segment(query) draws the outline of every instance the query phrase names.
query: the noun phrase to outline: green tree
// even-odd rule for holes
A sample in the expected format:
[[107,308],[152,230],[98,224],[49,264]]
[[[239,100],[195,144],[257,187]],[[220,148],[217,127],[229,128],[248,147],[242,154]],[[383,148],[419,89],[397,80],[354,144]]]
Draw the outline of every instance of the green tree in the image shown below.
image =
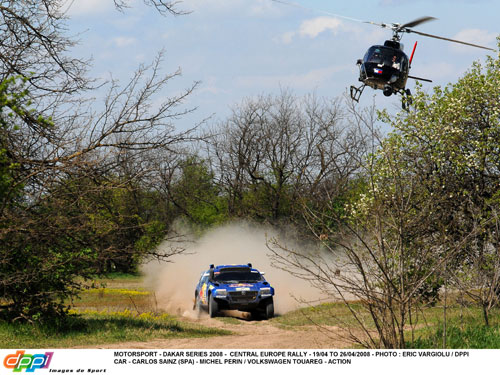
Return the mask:
[[202,228],[207,228],[214,225],[220,224],[227,220],[227,209],[226,200],[221,194],[219,188],[215,183],[213,174],[210,172],[205,162],[196,156],[192,156],[183,161],[180,165],[178,178],[172,184],[169,198],[177,209],[178,215],[185,217],[193,224],[200,226]]
[[58,207],[71,207],[75,209],[67,211],[67,215],[73,215],[79,224],[79,230],[87,243],[96,253],[95,270],[99,273],[116,272],[136,272],[139,264],[152,254],[159,243],[166,238],[171,220],[168,216],[167,201],[157,192],[149,190],[133,179],[121,179],[116,176],[103,176],[99,179],[79,178],[74,176],[52,193],[51,201],[51,210],[56,212]]
[[317,253],[305,253],[287,248],[276,241],[271,244],[277,263],[315,284],[334,298],[338,298],[346,304],[355,318],[359,333],[347,326],[345,333],[356,343],[369,347],[405,347],[407,341],[413,339],[412,329],[418,321],[420,308],[435,297],[442,286],[452,284],[480,305],[487,325],[489,310],[498,303],[500,269],[499,216],[500,160],[500,58],[489,57],[484,64],[474,63],[471,68],[457,83],[435,88],[431,95],[417,88],[412,108],[395,116],[383,111],[379,117],[394,128],[364,164],[366,187],[339,211],[333,199],[324,210],[309,208],[304,212],[308,222],[323,246]]
[[434,197],[435,201],[429,213],[431,219],[427,233],[438,238],[443,249],[455,249],[460,246],[460,252],[446,265],[449,276],[456,286],[479,304],[484,312],[485,323],[489,325],[488,312],[497,302],[500,272],[499,267],[498,214],[500,202],[500,58],[488,57],[484,65],[476,61],[469,70],[457,83],[435,88],[433,94],[427,94],[419,90],[414,100],[415,109],[392,120],[386,113],[382,118],[396,129],[389,139],[397,146],[403,157],[406,174],[418,179],[422,187],[419,195],[414,197],[413,204],[417,210],[424,209],[418,200]]
[[66,215],[64,221],[45,205],[34,206],[27,193],[25,181],[30,172],[15,156],[18,151],[13,149],[12,137],[23,129],[17,124],[23,123],[31,127],[36,127],[42,131],[53,127],[52,122],[41,117],[34,117],[26,97],[27,93],[22,83],[18,84],[13,77],[0,84],[0,200],[1,204],[0,235],[0,280],[1,300],[0,311],[5,317],[35,320],[47,315],[52,315],[63,312],[65,298],[72,295],[78,287],[74,280],[78,276],[88,278],[93,272],[90,267],[94,261],[95,253],[79,241],[78,234],[72,235],[66,229],[72,225],[70,216]]
[[[150,169],[159,153],[173,155],[178,146],[193,139],[193,129],[177,133],[172,121],[191,110],[179,108],[195,87],[196,83],[177,96],[166,98],[162,93],[166,84],[181,73],[163,74],[161,70],[162,53],[148,66],[140,66],[127,84],[122,86],[116,81],[110,82],[97,112],[84,91],[92,89],[92,80],[87,77],[88,63],[71,57],[69,51],[75,41],[66,34],[64,2],[48,0],[5,1],[0,1],[0,170],[0,310],[5,319],[48,319],[63,314],[67,303],[96,273],[107,270],[112,258],[116,258],[114,264],[130,270],[144,257],[151,256],[164,259],[182,250],[176,249],[160,253],[154,248],[166,232],[169,221],[164,219],[163,205],[151,203],[158,200],[144,181],[152,175]],[[145,4],[156,8],[162,14],[182,13],[169,1],[144,0]],[[115,0],[116,8],[123,9],[129,2]],[[12,75],[21,75],[22,84],[11,79]]]

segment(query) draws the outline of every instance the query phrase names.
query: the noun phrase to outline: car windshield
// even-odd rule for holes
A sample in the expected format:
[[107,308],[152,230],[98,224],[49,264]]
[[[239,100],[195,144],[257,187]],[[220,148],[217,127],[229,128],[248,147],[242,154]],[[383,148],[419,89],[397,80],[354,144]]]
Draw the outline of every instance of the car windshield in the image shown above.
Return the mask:
[[245,282],[250,283],[254,283],[258,282],[262,280],[260,273],[256,272],[232,271],[224,271],[226,272],[214,273],[214,281],[224,283],[240,283]]

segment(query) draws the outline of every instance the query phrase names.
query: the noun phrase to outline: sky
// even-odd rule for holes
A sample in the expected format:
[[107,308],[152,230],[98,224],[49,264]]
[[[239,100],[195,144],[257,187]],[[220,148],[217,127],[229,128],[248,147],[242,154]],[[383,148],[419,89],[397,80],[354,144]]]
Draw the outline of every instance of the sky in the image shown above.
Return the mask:
[[[197,80],[201,83],[188,100],[185,106],[198,108],[194,113],[179,120],[176,125],[180,129],[184,129],[205,118],[210,117],[209,123],[223,121],[231,114],[231,110],[245,99],[270,94],[278,94],[285,89],[298,96],[314,94],[319,97],[336,98],[346,93],[351,85],[358,85],[359,70],[355,63],[372,44],[381,44],[392,36],[391,31],[354,20],[393,23],[405,23],[422,16],[432,16],[438,19],[418,26],[414,30],[479,44],[496,49],[496,38],[500,33],[498,18],[500,2],[495,0],[360,0],[353,1],[321,0],[294,0],[288,5],[269,0],[184,0],[177,5],[178,9],[191,12],[187,15],[163,17],[139,0],[129,0],[130,8],[121,13],[115,9],[112,0],[66,0],[69,32],[79,38],[79,43],[71,53],[83,58],[93,58],[91,75],[107,81],[111,76],[125,84],[140,64],[150,64],[160,50],[164,50],[165,56],[162,67],[164,73],[175,72],[179,67],[183,74],[170,83],[162,94],[166,97],[177,94]],[[407,33],[402,39],[408,56],[416,40],[418,44],[410,75],[431,79],[434,83],[423,83],[425,89],[431,91],[433,86],[456,82],[476,60],[484,61],[486,55],[497,53]],[[374,101],[379,109],[397,110],[400,106],[399,96],[384,97],[382,92],[366,88],[358,106],[370,106]],[[415,83],[410,79],[406,87],[413,89]]]

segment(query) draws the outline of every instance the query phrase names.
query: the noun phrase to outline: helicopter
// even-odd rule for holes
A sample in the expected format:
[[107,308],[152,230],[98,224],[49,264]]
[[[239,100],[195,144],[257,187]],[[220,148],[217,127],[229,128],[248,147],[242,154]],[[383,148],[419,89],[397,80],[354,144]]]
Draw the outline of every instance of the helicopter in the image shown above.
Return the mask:
[[403,95],[402,106],[406,110],[406,104],[411,102],[411,90],[406,88],[406,83],[408,78],[428,82],[432,82],[431,80],[409,75],[410,68],[417,45],[415,41],[410,58],[403,52],[404,47],[400,40],[405,33],[413,33],[424,36],[484,49],[494,51],[493,49],[475,44],[425,33],[413,30],[412,28],[423,23],[437,19],[429,16],[424,16],[409,22],[402,25],[397,23],[388,24],[365,21],[367,23],[379,26],[383,28],[390,28],[393,33],[392,39],[385,41],[383,45],[374,45],[369,48],[362,59],[358,59],[356,63],[359,68],[359,81],[363,83],[359,87],[353,86],[350,87],[350,95],[352,100],[358,102],[366,86],[376,89],[382,90],[384,95],[388,97],[394,94],[399,94]]

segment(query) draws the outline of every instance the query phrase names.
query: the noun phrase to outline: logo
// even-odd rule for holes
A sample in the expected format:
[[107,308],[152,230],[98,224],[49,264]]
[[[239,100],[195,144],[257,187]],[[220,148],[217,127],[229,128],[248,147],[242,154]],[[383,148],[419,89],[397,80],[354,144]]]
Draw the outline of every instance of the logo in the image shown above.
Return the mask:
[[383,70],[382,69],[374,68],[374,73],[377,74],[382,74],[383,72]]
[[11,354],[6,356],[3,363],[5,368],[9,369],[13,369],[13,372],[21,372],[24,368],[26,372],[34,372],[36,369],[47,368],[49,367],[53,354],[53,352],[45,352],[45,354],[25,354],[25,350],[18,350],[15,354]]

